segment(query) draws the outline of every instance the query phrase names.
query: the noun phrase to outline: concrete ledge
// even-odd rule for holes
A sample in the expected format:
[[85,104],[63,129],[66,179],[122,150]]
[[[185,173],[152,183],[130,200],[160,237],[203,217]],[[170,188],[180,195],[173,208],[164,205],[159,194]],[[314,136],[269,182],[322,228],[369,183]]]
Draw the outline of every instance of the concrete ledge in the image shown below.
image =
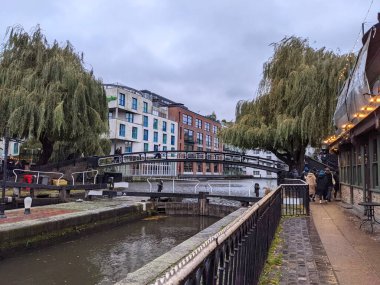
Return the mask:
[[128,274],[126,278],[116,283],[118,285],[137,285],[148,284],[152,282],[164,272],[170,268],[174,264],[178,262],[188,254],[204,242],[211,236],[215,234],[239,217],[248,209],[246,208],[240,208],[192,237],[172,249],[168,252],[152,261],[136,271]]

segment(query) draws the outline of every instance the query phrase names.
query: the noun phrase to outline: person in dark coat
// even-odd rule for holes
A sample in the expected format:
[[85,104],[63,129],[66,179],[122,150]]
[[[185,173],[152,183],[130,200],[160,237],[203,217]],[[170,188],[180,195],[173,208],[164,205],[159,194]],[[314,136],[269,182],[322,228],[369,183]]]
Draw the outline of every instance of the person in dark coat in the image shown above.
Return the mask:
[[323,170],[319,170],[321,171],[318,173],[317,182],[317,194],[320,200],[319,199],[319,203],[322,203],[326,199],[328,187],[328,179],[324,171]]
[[325,172],[327,179],[327,193],[326,198],[329,203],[331,200],[331,198],[332,192],[334,188],[333,175],[329,168],[325,168]]
[[339,174],[339,172],[335,172],[333,176],[334,180],[335,180],[334,189],[335,190],[334,193],[334,199],[338,198],[337,197],[337,195],[340,190]]

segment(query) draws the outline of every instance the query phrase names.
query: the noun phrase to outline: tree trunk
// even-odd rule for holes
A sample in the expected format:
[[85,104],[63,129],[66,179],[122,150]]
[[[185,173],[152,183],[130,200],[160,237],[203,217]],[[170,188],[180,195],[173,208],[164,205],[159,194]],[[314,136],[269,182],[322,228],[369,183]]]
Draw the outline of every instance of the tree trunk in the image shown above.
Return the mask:
[[47,163],[49,160],[53,152],[54,142],[50,141],[48,138],[45,137],[39,138],[42,145],[42,152],[39,159],[38,163],[39,165],[43,165]]

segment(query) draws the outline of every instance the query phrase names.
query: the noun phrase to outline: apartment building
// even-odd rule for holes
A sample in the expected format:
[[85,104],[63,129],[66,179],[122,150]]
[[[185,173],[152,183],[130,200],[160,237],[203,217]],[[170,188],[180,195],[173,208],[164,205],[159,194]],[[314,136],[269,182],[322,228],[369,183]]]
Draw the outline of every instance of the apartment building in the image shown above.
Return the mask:
[[[178,134],[178,123],[168,118],[168,109],[167,105],[174,102],[146,90],[140,91],[134,89],[126,86],[115,84],[106,84],[104,85],[108,102],[109,114],[109,138],[112,144],[111,153],[115,153],[118,148],[123,153],[153,151],[176,150]],[[131,174],[151,175],[153,170],[152,165],[141,165],[129,170]],[[175,169],[172,169],[173,163],[170,164],[166,163],[164,167],[159,167],[167,171],[161,175],[175,175]],[[143,168],[147,168],[147,172],[142,173]]]
[[[217,132],[221,129],[221,124],[212,118],[203,116],[191,111],[182,104],[172,104],[168,106],[169,119],[178,122],[178,130],[177,149],[187,151],[222,151],[222,145],[217,136]],[[223,172],[223,167],[221,164],[184,162],[185,163],[178,163],[178,174],[183,175],[189,174],[202,175],[208,174],[213,175],[221,175]]]

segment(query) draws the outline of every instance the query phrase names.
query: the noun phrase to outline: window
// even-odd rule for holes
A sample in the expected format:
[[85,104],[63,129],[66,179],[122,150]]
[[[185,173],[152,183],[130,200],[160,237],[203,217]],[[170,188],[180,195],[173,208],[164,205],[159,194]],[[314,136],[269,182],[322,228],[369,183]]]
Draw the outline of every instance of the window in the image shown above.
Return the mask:
[[206,135],[206,145],[207,147],[211,147],[212,143],[211,142],[211,136],[210,135]]
[[206,122],[205,123],[205,130],[209,132],[210,130],[210,124]]
[[197,133],[197,144],[203,144],[203,133]]
[[145,130],[144,128],[143,139],[143,140],[148,141],[149,136],[148,135],[148,130]]
[[156,119],[154,119],[153,126],[153,127],[156,131],[158,128],[158,120]]
[[162,150],[165,151],[167,150],[167,146],[163,146]]
[[202,120],[196,118],[196,122],[195,120],[196,124],[196,127],[201,129],[202,127]]
[[171,136],[171,145],[175,145],[175,136]]
[[184,165],[184,172],[193,172],[193,163],[191,162],[185,162]]
[[15,155],[19,154],[19,143],[18,142],[14,142],[13,147],[13,154],[15,154]]
[[137,127],[132,127],[132,137],[133,139],[137,139],[138,134],[138,130]]
[[371,158],[372,170],[372,188],[378,187],[379,185],[378,165],[377,154],[377,150],[378,146],[377,145],[377,140],[376,138],[371,140],[372,148]]
[[215,136],[214,141],[214,148],[219,148],[219,138],[216,138]]
[[114,118],[113,117],[113,112],[109,112],[108,117],[110,119]]
[[149,150],[149,144],[148,143],[144,143],[144,152],[150,151]]
[[271,171],[266,171],[267,176],[271,176],[272,175]]
[[121,93],[119,93],[119,105],[121,106],[125,106],[125,94]]
[[[175,147],[171,147],[171,151],[175,151]],[[172,152],[171,157],[175,157],[175,154],[173,153]]]
[[154,132],[153,142],[154,140],[154,142],[158,142],[158,132]]
[[126,142],[125,145],[126,143],[125,152],[129,153],[132,152],[132,142]]
[[132,113],[127,112],[126,114],[126,118],[127,122],[132,123],[134,122],[134,114]]
[[159,146],[155,144],[154,147],[154,151],[159,151]]
[[124,124],[120,124],[119,131],[119,136],[124,137],[125,137],[125,125]]
[[171,123],[171,133],[174,134],[175,132],[175,124]]
[[167,122],[163,121],[162,131],[166,132],[167,130]]
[[167,144],[167,135],[165,134],[163,134],[163,142],[161,143],[166,144]]
[[265,157],[270,160],[273,158],[270,156]]
[[192,125],[192,117],[189,115],[183,114],[183,123],[188,125]]
[[213,126],[213,133],[216,134],[218,130],[218,127],[214,125]]
[[194,143],[194,132],[192,130],[184,129],[184,141],[186,142],[190,142]]
[[259,154],[260,152],[260,150],[258,149],[254,149],[253,152],[253,154]]
[[144,114],[143,119],[143,125],[144,127],[148,127],[148,116],[145,116]]
[[260,176],[260,171],[253,171],[253,175],[256,176]]
[[137,110],[137,98],[132,97],[132,108],[133,110]]
[[143,102],[143,111],[144,113],[148,113],[148,103],[147,102]]

